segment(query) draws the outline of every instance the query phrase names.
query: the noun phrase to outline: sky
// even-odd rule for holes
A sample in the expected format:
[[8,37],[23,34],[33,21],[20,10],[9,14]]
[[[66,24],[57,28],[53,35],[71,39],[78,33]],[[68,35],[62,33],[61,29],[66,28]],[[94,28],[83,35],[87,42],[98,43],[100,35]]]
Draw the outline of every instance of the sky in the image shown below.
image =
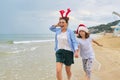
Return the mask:
[[70,19],[69,23],[69,27],[74,30],[75,30],[80,23],[82,23],[89,27],[110,22],[120,19],[119,17],[111,13],[114,11],[120,13],[120,0],[0,0],[0,34],[47,34],[52,33],[49,31],[49,27],[52,25],[57,23],[60,16],[59,10],[64,9],[65,11],[68,7],[69,8],[71,9],[71,13],[69,15]]

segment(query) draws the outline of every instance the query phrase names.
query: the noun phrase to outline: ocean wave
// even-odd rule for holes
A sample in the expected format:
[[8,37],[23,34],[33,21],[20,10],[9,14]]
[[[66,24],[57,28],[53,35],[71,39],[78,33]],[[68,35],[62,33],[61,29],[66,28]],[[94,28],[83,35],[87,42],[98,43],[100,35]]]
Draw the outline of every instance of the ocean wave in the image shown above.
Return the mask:
[[8,53],[19,53],[27,51],[24,49],[22,50],[18,50],[7,52]]
[[9,54],[14,53],[12,54],[18,53],[22,53],[32,51],[34,51],[38,48],[40,47],[30,47],[32,48],[24,49],[19,49],[8,51],[1,52],[0,50],[0,53],[3,53],[6,54],[4,53]]
[[55,40],[32,40],[30,41],[13,41],[13,44],[21,44],[34,43],[40,43],[47,42],[51,42]]

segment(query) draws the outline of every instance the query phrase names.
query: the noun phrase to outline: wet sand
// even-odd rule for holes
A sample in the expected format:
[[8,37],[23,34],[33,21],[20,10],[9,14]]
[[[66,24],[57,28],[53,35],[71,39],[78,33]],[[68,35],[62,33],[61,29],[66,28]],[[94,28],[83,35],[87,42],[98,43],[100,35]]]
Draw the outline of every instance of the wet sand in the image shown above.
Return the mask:
[[[6,45],[10,47],[14,50],[12,51],[8,50],[8,52],[6,48],[6,52],[4,49],[4,53],[1,49],[0,52],[0,80],[50,80],[48,79],[53,80],[55,80],[55,60],[53,48],[53,42],[47,42],[45,43],[39,43],[23,44],[8,44]],[[1,47],[3,47],[4,46],[0,46]]]

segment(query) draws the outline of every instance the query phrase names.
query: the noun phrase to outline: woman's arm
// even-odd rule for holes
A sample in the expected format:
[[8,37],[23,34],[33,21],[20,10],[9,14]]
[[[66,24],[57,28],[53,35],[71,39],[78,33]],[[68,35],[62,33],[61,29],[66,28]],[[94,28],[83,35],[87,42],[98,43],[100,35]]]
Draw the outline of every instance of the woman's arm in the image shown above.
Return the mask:
[[97,45],[102,47],[104,45],[99,44],[98,42],[93,39],[92,38],[92,42],[96,44],[97,44]]
[[60,26],[57,24],[58,25],[52,25],[49,29],[53,32],[55,32],[61,29],[56,27]]
[[75,58],[78,58],[79,57],[78,53],[79,53],[77,40],[76,40],[74,32],[70,30],[70,36],[72,44],[74,48],[74,54]]
[[75,58],[78,58],[79,56],[80,50],[80,46],[78,46],[78,50],[76,50],[74,54]]
[[71,31],[71,38],[73,45],[75,51],[78,50],[78,45],[77,41],[75,37],[75,35],[73,31]]

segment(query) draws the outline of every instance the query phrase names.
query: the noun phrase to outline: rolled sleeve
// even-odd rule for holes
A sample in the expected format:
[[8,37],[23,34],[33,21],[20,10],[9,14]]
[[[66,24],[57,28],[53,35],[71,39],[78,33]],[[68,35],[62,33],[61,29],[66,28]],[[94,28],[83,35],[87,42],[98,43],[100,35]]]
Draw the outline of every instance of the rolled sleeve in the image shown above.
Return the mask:
[[73,46],[75,51],[78,50],[78,45],[77,41],[75,37],[75,35],[73,31],[71,31],[71,38]]
[[55,32],[59,30],[60,30],[60,28],[56,28],[53,24],[49,29],[53,32]]

